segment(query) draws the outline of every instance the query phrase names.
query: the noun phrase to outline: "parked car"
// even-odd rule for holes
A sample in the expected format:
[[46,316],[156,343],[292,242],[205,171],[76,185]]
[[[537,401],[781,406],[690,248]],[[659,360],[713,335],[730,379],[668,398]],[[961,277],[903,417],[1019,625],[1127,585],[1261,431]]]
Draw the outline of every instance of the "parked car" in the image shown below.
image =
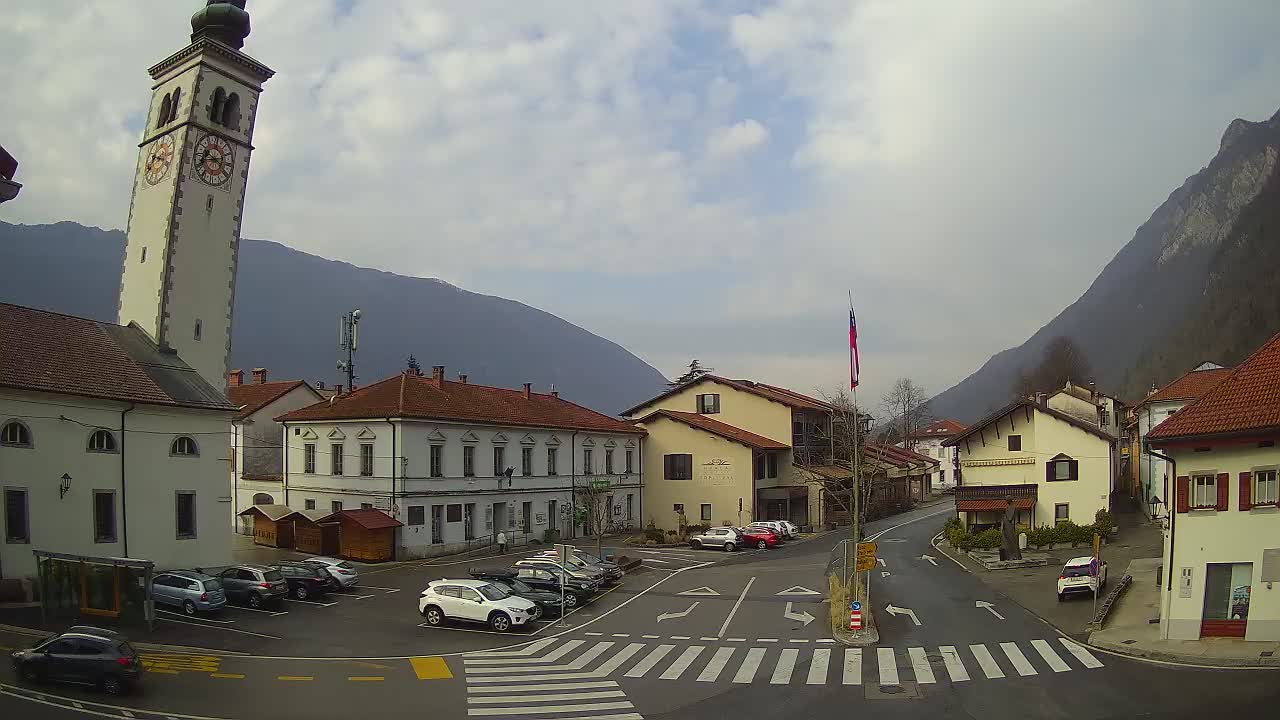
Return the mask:
[[[576,549],[569,555],[568,562],[572,566],[599,572],[603,584],[611,585],[619,581],[624,573],[616,564],[600,560],[591,554]],[[554,550],[539,553],[537,557],[545,557],[558,560],[558,553]]]
[[322,556],[316,556],[304,560],[303,562],[322,564],[327,570],[339,583],[342,589],[348,589],[358,585],[359,573],[355,566],[344,560]]
[[340,588],[338,581],[329,573],[325,567],[317,563],[295,562],[287,562],[283,561],[272,565],[283,575],[288,587],[289,594],[299,600],[306,600],[311,597],[321,596],[332,590],[336,590]]
[[[554,591],[547,589],[538,589],[520,579],[518,575],[519,571],[514,569],[493,569],[471,568],[468,573],[472,578],[487,581],[505,590],[510,594],[534,602],[540,609],[543,617],[559,617],[563,611],[558,583]],[[565,604],[569,605],[569,598],[574,597],[573,592],[565,592]]]
[[780,521],[785,525],[789,532],[792,538],[798,537],[800,533],[800,527],[794,523],[790,521]]
[[569,575],[556,567],[548,568],[528,567],[512,567],[517,573],[518,579],[536,589],[551,592],[559,595],[563,583],[566,609],[572,609],[588,601],[597,591],[599,587],[598,583],[582,580]]
[[1057,581],[1057,597],[1059,602],[1063,601],[1068,594],[1081,593],[1093,593],[1105,587],[1107,579],[1107,563],[1092,557],[1084,556],[1069,560],[1064,566]]
[[152,599],[155,604],[179,608],[187,615],[210,612],[222,609],[226,604],[226,597],[219,579],[199,572],[179,570],[156,574],[152,580]]
[[511,595],[490,582],[475,579],[457,580],[444,579],[430,582],[420,596],[419,603],[420,612],[428,625],[438,626],[448,619],[453,619],[485,623],[497,632],[505,632],[516,626],[521,626],[537,618],[540,614],[534,602]]
[[780,545],[781,541],[776,533],[771,529],[764,527],[749,527],[747,528],[738,528],[740,534],[745,544],[749,546],[753,545],[760,549],[764,549]]
[[604,582],[604,574],[602,570],[591,568],[577,562],[572,562],[562,565],[557,558],[536,555],[516,561],[515,567],[540,567],[546,569],[560,569],[567,573],[574,578],[592,583],[597,587]]
[[277,569],[264,565],[243,564],[213,568],[195,568],[201,572],[216,576],[221,582],[224,591],[229,601],[246,604],[250,607],[256,609],[269,604],[280,605],[288,592],[288,585],[282,573]]
[[26,682],[56,681],[94,686],[112,695],[120,695],[137,686],[141,677],[141,665],[134,649],[121,634],[114,631],[85,626],[75,626],[60,634],[43,640],[31,649],[11,652],[11,660],[15,673]]
[[790,539],[792,535],[790,530],[785,523],[778,521],[756,521],[749,524],[748,527],[765,527],[774,531],[782,540]]
[[692,536],[689,541],[692,548],[720,548],[726,551],[731,552],[743,546],[744,541],[741,534],[736,528],[728,527],[713,527],[702,533]]

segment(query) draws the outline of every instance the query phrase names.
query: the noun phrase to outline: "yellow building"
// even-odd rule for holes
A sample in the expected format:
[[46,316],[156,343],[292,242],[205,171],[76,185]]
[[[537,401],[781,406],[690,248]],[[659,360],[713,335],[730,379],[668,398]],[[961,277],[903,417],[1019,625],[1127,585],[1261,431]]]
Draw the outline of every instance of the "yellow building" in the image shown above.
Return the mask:
[[664,529],[677,529],[682,517],[687,524],[743,525],[755,520],[788,520],[800,526],[821,524],[820,494],[796,462],[815,464],[830,462],[832,406],[820,400],[772,385],[705,375],[623,412],[649,433],[644,446],[643,521]]

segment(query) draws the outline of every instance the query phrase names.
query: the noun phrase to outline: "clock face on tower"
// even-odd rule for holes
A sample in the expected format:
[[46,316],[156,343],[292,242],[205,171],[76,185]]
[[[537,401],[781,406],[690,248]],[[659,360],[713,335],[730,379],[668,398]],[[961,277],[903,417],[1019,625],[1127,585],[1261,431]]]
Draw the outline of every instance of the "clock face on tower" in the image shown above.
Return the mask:
[[174,156],[174,140],[172,135],[165,135],[154,142],[149,150],[144,170],[146,179],[149,184],[154,185],[158,183],[166,177]]
[[234,160],[233,149],[230,143],[220,137],[206,133],[195,144],[193,159],[193,169],[197,177],[206,184],[217,187],[223,186],[231,176]]

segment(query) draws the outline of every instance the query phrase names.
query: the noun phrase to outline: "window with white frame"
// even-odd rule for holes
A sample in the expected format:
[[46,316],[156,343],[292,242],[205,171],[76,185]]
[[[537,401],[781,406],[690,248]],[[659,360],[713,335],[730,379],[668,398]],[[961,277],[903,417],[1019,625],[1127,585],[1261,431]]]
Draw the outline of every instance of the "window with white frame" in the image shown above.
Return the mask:
[[625,473],[629,474],[633,473],[633,450],[626,450],[624,455]]
[[463,448],[463,475],[466,477],[472,477],[475,475],[474,464],[474,455],[475,447],[472,445],[465,445]]
[[529,447],[525,447],[521,449],[521,461],[522,475],[527,476],[533,475],[533,448]]
[[315,473],[315,465],[316,445],[313,443],[308,443],[304,445],[304,473],[312,474]]
[[117,448],[115,439],[112,433],[104,429],[100,429],[95,431],[90,435],[88,443],[87,450],[93,452],[115,452]]
[[1277,469],[1272,468],[1253,471],[1252,476],[1253,486],[1251,490],[1251,501],[1252,505],[1269,504],[1275,504],[1280,502],[1280,488],[1278,484]]
[[331,445],[331,475],[340,476],[344,474],[344,469],[343,444],[336,443]]
[[200,455],[195,440],[188,436],[180,436],[175,438],[171,446],[171,455],[176,456],[185,456],[190,457]]
[[374,447],[372,443],[362,443],[360,446],[360,458],[361,466],[360,475],[367,477],[371,477],[373,473]]
[[1217,479],[1215,474],[1192,475],[1191,484],[1191,508],[1213,508],[1217,506]]
[[505,474],[505,447],[501,446],[493,446],[493,473],[495,477],[501,476]]
[[700,394],[696,396],[698,413],[703,414],[715,414],[720,412],[720,396],[717,392],[713,394]]
[[605,449],[605,474],[613,474],[613,449]]
[[558,475],[557,466],[557,448],[547,448],[547,469],[546,474],[549,476],[554,476]]
[[434,444],[429,447],[429,458],[430,466],[429,471],[430,477],[437,478],[443,477],[443,464],[442,460],[443,450],[443,446]]
[[31,447],[32,443],[31,434],[29,428],[23,423],[16,421],[10,421],[0,428],[0,445],[20,447]]

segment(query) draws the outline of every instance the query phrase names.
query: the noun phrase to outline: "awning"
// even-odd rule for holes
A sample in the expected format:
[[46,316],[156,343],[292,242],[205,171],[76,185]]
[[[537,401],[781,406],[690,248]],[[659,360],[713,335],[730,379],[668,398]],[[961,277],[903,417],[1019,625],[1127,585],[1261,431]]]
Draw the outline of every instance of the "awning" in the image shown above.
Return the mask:
[[808,486],[786,486],[782,487],[762,488],[757,490],[758,499],[765,500],[808,499]]
[[[978,512],[1003,511],[1007,506],[1007,499],[975,499],[973,500],[956,500],[956,507],[958,511]],[[1030,510],[1034,508],[1035,498],[1019,498],[1014,500],[1014,507],[1019,510]]]

